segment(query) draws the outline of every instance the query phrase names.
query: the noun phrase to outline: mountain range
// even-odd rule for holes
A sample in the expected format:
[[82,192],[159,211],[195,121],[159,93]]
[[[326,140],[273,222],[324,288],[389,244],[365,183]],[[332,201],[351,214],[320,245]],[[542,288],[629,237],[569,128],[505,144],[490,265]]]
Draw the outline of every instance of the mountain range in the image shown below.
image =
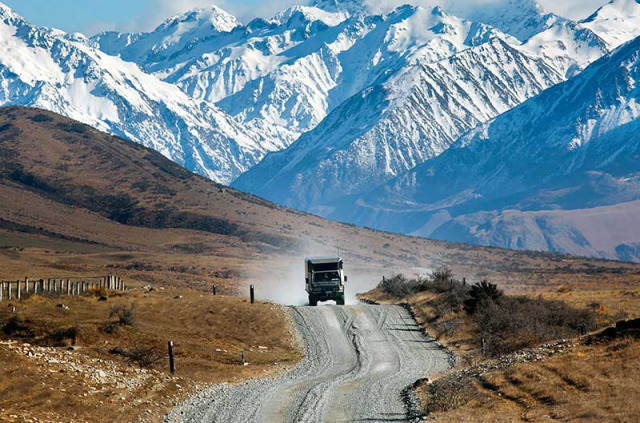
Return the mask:
[[[615,67],[614,57],[640,34],[640,5],[634,0],[614,0],[579,22],[550,13],[532,0],[508,0],[480,9],[403,6],[382,12],[359,0],[317,0],[312,3],[293,6],[268,19],[255,19],[245,24],[217,6],[193,10],[170,18],[148,33],[103,32],[90,38],[32,25],[5,6],[0,6],[0,79],[0,105],[19,105],[48,109],[157,150],[180,165],[209,178],[295,208],[346,221],[390,230],[497,246],[549,250],[635,260],[636,240],[630,235],[618,244],[603,246],[566,221],[580,210],[617,206],[634,201],[632,182],[619,182],[634,177],[583,166],[582,173],[564,172],[573,184],[617,188],[595,195],[576,196],[572,203],[537,200],[536,206],[476,193],[502,189],[483,173],[473,176],[479,185],[464,186],[464,177],[446,181],[447,197],[463,198],[469,192],[470,206],[448,206],[427,187],[432,166],[447,166],[470,145],[481,143],[479,134],[510,116],[518,116],[520,125],[508,136],[531,129],[527,122],[538,121],[545,130],[551,117],[543,113],[550,100],[539,100],[550,91],[586,78],[584,69],[600,59]],[[530,213],[552,213],[555,225],[526,225],[518,235],[513,220],[505,220],[508,207],[532,220]],[[544,241],[550,233],[578,232],[591,244]],[[548,176],[538,157],[520,156],[520,169],[532,168],[531,175]],[[506,165],[498,156],[507,152],[492,148],[483,170],[491,175]],[[593,96],[585,94],[572,112],[600,107]],[[538,190],[538,177],[512,193]],[[523,109],[536,115],[510,114],[537,100],[545,105]],[[593,127],[586,126],[573,143],[582,145]],[[536,154],[552,154],[548,163],[555,162],[557,151],[541,147]],[[528,228],[540,235],[536,241],[527,242]],[[609,90],[615,81],[602,81],[601,91]],[[557,116],[558,121],[567,122],[576,117]],[[611,156],[612,163],[621,162],[620,156]]]

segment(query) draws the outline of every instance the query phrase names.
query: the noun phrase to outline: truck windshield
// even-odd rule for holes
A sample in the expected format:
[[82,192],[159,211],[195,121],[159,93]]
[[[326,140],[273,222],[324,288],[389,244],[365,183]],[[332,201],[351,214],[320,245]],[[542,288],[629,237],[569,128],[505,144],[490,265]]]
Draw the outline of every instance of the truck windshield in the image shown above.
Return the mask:
[[331,263],[314,263],[313,266],[313,271],[318,272],[322,272],[339,270],[341,265],[337,262],[333,262]]
[[338,272],[336,271],[332,271],[328,272],[323,272],[315,273],[314,276],[314,280],[317,282],[340,282],[340,276]]

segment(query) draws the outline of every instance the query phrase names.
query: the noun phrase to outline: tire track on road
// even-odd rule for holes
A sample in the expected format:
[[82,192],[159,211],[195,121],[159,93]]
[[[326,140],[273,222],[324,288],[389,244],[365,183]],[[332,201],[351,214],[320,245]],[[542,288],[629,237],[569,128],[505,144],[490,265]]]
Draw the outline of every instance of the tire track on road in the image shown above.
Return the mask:
[[290,310],[298,332],[305,347],[305,357],[294,370],[276,379],[253,380],[239,385],[221,384],[197,393],[166,416],[165,423],[228,422],[307,423],[349,421],[396,421],[406,419],[406,411],[401,396],[403,390],[417,379],[448,368],[447,353],[422,333],[413,319],[403,307],[359,305],[344,307],[323,306],[319,307],[295,307]]

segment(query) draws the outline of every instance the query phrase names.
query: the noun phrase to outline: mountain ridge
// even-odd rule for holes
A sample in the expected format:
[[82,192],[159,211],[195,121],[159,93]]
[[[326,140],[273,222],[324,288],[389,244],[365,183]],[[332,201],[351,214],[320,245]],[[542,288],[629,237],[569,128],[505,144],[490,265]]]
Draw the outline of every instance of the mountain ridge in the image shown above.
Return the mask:
[[[539,227],[541,233],[550,236],[574,233],[581,234],[571,222],[572,217],[557,221],[559,213],[585,214],[589,208],[595,213],[601,207],[616,207],[614,216],[633,215],[640,197],[639,174],[640,143],[636,134],[640,131],[640,110],[637,106],[638,95],[637,82],[640,78],[640,36],[596,62],[575,78],[551,88],[534,98],[471,131],[439,157],[412,170],[386,186],[383,191],[369,194],[360,204],[369,204],[368,211],[363,207],[353,215],[374,217],[378,208],[388,221],[405,222],[405,231],[423,235],[519,248],[539,249],[565,244],[566,252],[579,252],[620,260],[619,249],[627,260],[640,235],[632,225],[617,231],[620,245],[613,245],[608,241],[599,249],[598,233],[589,238],[558,239],[551,244],[547,241],[526,242],[527,230],[527,226],[509,225],[508,230],[496,231],[496,225],[505,225],[514,215],[507,210],[518,210],[522,217],[532,213],[546,213],[556,219],[555,226]],[[419,228],[430,221],[434,223],[427,231]],[[524,165],[530,170],[522,173]],[[393,219],[394,209],[399,215]]]

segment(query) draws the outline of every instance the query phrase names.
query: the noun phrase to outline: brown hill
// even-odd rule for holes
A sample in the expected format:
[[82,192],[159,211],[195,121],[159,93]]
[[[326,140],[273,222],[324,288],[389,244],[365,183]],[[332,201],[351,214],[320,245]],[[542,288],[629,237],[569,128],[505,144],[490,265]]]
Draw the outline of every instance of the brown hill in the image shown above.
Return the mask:
[[150,149],[103,133],[69,119],[41,110],[11,107],[0,110],[0,278],[57,277],[92,274],[117,273],[130,280],[206,288],[216,282],[223,291],[231,292],[250,282],[256,284],[258,296],[286,301],[302,301],[302,260],[305,255],[339,253],[346,259],[350,278],[349,292],[363,291],[374,286],[382,275],[397,271],[418,272],[444,266],[471,280],[487,278],[513,291],[539,290],[556,283],[584,288],[608,286],[622,288],[635,285],[640,279],[640,266],[635,265],[549,254],[521,252],[475,247],[390,234],[333,222],[275,205],[259,198],[219,185],[187,171]]

